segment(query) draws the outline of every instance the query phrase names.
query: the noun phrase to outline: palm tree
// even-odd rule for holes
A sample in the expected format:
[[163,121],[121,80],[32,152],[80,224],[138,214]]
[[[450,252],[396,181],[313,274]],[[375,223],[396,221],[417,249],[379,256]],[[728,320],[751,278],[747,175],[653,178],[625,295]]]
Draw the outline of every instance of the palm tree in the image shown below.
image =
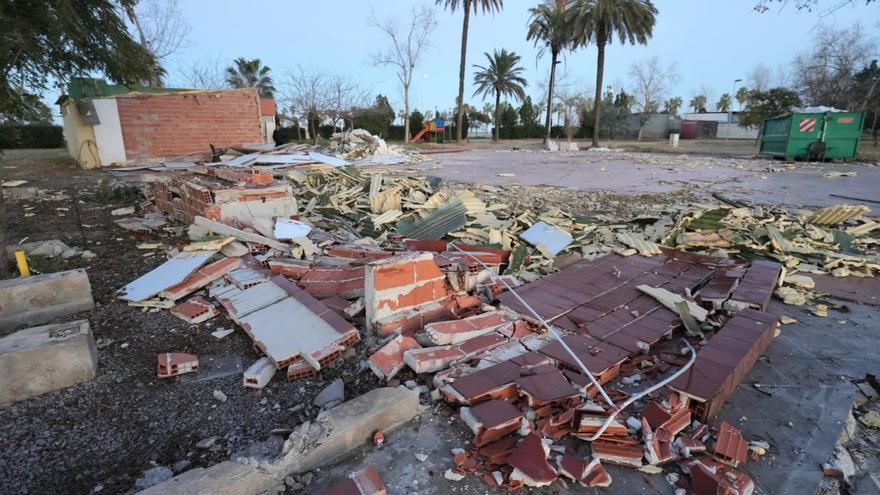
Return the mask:
[[227,67],[226,72],[226,82],[231,86],[235,88],[257,88],[261,97],[266,98],[272,98],[275,90],[271,76],[269,75],[270,67],[262,65],[260,59],[254,59],[248,60],[242,57],[234,59],[234,66]]
[[530,9],[530,16],[527,40],[533,40],[536,46],[541,45],[538,58],[548,49],[551,55],[551,67],[546,110],[545,127],[545,144],[550,141],[551,125],[551,114],[553,110],[553,93],[555,81],[555,72],[559,55],[563,49],[572,48],[571,25],[574,4],[573,0],[547,0],[543,3]]
[[694,113],[706,113],[707,97],[704,95],[696,95],[690,100],[689,105],[694,111]]
[[599,146],[598,138],[604,70],[605,49],[607,44],[611,43],[616,34],[620,43],[645,44],[651,36],[656,20],[657,9],[650,0],[577,0],[576,14],[572,22],[573,39],[577,46],[593,42],[597,45],[597,69],[592,146]]
[[464,12],[462,31],[461,46],[459,81],[459,88],[457,104],[456,121],[456,138],[457,142],[462,142],[463,119],[464,91],[466,64],[467,43],[468,37],[470,10],[472,8],[475,15],[480,9],[483,14],[500,11],[503,6],[503,0],[435,0],[435,5],[443,4],[445,8],[454,13],[460,6]]
[[669,114],[673,117],[677,116],[679,111],[683,104],[683,99],[680,97],[674,97],[666,100],[664,109],[665,113]]
[[730,94],[724,93],[719,99],[716,105],[717,110],[723,112],[729,112],[732,104],[732,100]]
[[474,74],[474,84],[478,87],[473,96],[482,94],[484,98],[494,92],[495,96],[495,140],[500,140],[500,115],[502,107],[500,99],[502,95],[513,97],[520,102],[525,96],[524,88],[528,82],[520,75],[525,68],[517,65],[520,61],[520,56],[503,48],[501,51],[495,50],[493,55],[485,53],[488,63],[487,67],[477,65],[473,66],[480,70]]
[[747,87],[743,86],[738,89],[736,93],[735,98],[739,104],[739,110],[741,111],[746,103],[749,99],[750,91]]

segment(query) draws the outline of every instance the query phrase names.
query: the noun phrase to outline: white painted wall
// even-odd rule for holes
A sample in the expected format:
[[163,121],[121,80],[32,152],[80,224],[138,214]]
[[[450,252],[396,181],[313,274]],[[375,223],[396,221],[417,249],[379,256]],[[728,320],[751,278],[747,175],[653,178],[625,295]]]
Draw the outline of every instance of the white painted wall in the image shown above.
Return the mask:
[[116,99],[112,98],[97,98],[92,100],[100,123],[93,127],[100,160],[102,167],[118,164],[122,165],[126,163],[126,155]]
[[724,139],[728,137],[728,130],[730,139],[756,139],[758,135],[758,127],[748,128],[741,127],[737,124],[718,123],[716,138],[720,139]]

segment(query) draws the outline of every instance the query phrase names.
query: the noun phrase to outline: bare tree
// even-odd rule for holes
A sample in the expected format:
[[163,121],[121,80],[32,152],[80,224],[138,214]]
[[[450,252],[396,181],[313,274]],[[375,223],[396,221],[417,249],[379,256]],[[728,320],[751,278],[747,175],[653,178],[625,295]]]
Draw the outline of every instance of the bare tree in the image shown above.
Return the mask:
[[758,63],[753,67],[747,76],[747,84],[751,89],[762,92],[768,89],[771,83],[771,72],[770,68],[763,64]]
[[162,62],[175,53],[183,46],[190,32],[190,27],[186,22],[179,8],[178,0],[139,0],[135,6],[126,8],[126,13],[131,21],[139,43],[153,55],[157,63],[152,80],[147,82],[152,85],[161,85],[160,77],[166,73],[161,67]]
[[340,121],[342,120],[344,129],[346,120],[353,128],[353,120],[356,109],[369,106],[369,100],[368,93],[357,85],[354,81],[345,76],[339,75],[330,75],[326,83],[327,93],[325,99],[325,110],[327,117],[331,120],[334,130]]
[[658,57],[654,56],[637,64],[632,64],[629,71],[634,87],[635,104],[637,111],[645,113],[652,113],[657,112],[665,96],[668,84],[674,84],[680,79],[675,64],[664,65]]
[[668,85],[676,83],[679,77],[675,64],[664,65],[658,57],[654,56],[637,64],[632,64],[629,71],[634,86],[635,106],[640,115],[640,121],[638,139],[642,138],[642,128],[647,120],[647,114],[659,112],[660,107],[664,100]]
[[228,87],[228,83],[226,82],[224,64],[219,56],[213,60],[193,60],[188,64],[180,68],[176,71],[184,82],[186,87],[197,89],[219,89]]
[[300,122],[305,120],[306,126],[306,139],[314,138],[316,144],[319,137],[318,126],[326,115],[325,110],[329,106],[327,102],[330,91],[330,77],[326,73],[297,66],[297,71],[286,74],[286,79],[282,85],[280,101],[294,121]]
[[391,41],[391,47],[386,51],[373,55],[373,62],[379,65],[390,66],[394,67],[403,92],[404,106],[403,113],[405,141],[409,141],[410,136],[409,121],[410,106],[409,99],[414,70],[424,52],[429,45],[430,35],[436,26],[433,11],[424,6],[421,10],[412,9],[410,23],[402,25],[390,16],[380,23],[371,15],[370,24],[384,34]]
[[868,65],[869,59],[878,57],[877,44],[864,31],[860,25],[856,24],[849,28],[837,29],[829,27],[820,27],[816,37],[813,49],[796,57],[793,64],[793,78],[795,87],[806,104],[821,105],[842,108],[858,108],[860,102],[854,100],[856,80],[854,75]]

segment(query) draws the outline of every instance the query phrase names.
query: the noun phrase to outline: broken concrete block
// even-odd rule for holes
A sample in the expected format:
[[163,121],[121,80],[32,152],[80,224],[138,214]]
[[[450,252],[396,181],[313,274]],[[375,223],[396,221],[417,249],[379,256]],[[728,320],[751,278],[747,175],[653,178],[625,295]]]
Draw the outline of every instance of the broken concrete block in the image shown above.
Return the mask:
[[178,304],[170,309],[171,314],[190,324],[199,324],[212,318],[220,314],[214,305],[208,300],[201,296],[195,296],[186,301]]
[[277,369],[269,358],[263,357],[258,360],[245,371],[243,375],[243,387],[260,389],[266,386],[271,380]]
[[414,338],[401,335],[393,339],[371,356],[368,361],[369,365],[372,370],[380,379],[389,380],[395,376],[405,365],[404,356],[407,351],[422,348]]
[[14,328],[24,324],[41,324],[71,314],[92,309],[94,305],[89,280],[85,270],[79,269],[62,272],[0,281],[0,330]]
[[157,377],[162,378],[169,377],[197,371],[199,367],[198,357],[192,354],[184,353],[172,353],[162,353],[157,355]]
[[314,423],[304,423],[285,441],[282,458],[266,467],[267,472],[281,479],[285,476],[305,472],[331,464],[351,454],[359,447],[372,441],[375,433],[379,431],[386,433],[402,425],[420,413],[419,392],[402,387],[396,388],[378,388],[320,414]]
[[318,407],[329,409],[343,402],[344,402],[345,396],[344,383],[342,379],[336,379],[318,394],[313,401],[313,404]]
[[79,320],[72,322],[28,328],[0,338],[0,388],[0,404],[9,403],[74,385],[93,379],[96,375],[97,352],[88,320]]
[[280,482],[274,480],[259,470],[256,465],[225,461],[207,468],[198,468],[192,469],[161,483],[139,492],[138,495],[166,495],[170,494],[181,495],[254,495],[268,492],[281,486]]
[[431,253],[408,253],[403,255],[372,261],[366,266],[365,279],[365,302],[367,323],[371,328],[377,320],[386,319],[401,312],[441,300],[448,295],[445,276],[437,266]]

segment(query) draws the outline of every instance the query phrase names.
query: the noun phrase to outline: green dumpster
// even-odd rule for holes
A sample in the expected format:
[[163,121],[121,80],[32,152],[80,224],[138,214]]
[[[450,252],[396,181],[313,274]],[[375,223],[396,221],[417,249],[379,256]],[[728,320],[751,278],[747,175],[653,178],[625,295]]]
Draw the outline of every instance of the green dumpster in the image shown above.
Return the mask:
[[858,153],[865,113],[853,112],[825,112],[823,113],[795,113],[764,120],[761,136],[760,151],[761,156],[780,157],[788,160],[799,159],[853,159]]

